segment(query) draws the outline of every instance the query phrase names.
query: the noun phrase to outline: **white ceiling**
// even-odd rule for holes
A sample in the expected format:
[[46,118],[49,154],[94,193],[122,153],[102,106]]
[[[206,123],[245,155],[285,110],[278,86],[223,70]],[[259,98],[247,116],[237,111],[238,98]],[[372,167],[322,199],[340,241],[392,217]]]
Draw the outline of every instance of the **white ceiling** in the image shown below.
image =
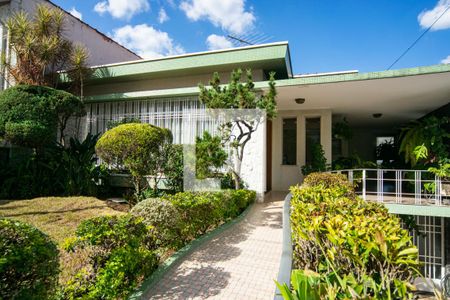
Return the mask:
[[[383,79],[378,79],[320,84],[300,85],[283,87],[279,87],[277,101],[279,110],[288,110],[331,109],[333,113],[345,116],[351,125],[355,126],[384,128],[399,125],[412,120],[417,119],[434,110],[450,102],[450,72]],[[306,98],[305,104],[295,104],[294,98]],[[378,119],[373,118],[373,113],[383,113],[382,117]]]

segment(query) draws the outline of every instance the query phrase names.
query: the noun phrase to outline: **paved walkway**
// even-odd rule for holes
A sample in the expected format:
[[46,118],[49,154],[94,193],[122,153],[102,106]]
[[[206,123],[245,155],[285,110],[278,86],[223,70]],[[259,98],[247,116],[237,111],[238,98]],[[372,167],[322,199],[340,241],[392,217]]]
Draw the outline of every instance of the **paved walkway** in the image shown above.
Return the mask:
[[275,288],[274,281],[277,277],[282,247],[282,209],[284,194],[279,193],[269,196],[265,203],[255,204],[245,219],[220,234],[215,238],[202,245],[187,257],[177,266],[168,271],[165,275],[146,296],[144,299],[273,299]]

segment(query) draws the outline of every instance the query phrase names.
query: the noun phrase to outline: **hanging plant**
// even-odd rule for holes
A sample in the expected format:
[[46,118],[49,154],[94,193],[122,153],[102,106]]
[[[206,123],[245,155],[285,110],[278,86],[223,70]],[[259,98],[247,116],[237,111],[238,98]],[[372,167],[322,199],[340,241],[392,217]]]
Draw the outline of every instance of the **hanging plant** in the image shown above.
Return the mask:
[[[406,163],[410,162],[412,166],[415,166],[419,160],[424,160],[425,164],[435,163],[447,158],[448,158],[449,152],[447,140],[450,138],[450,134],[446,126],[449,122],[449,117],[444,117],[440,118],[433,116],[417,121],[412,122],[403,128],[400,137],[400,144],[399,153],[403,155]],[[417,156],[418,151],[424,147],[428,151],[426,160],[422,156]]]
[[344,140],[348,140],[352,139],[353,135],[352,129],[351,129],[349,124],[345,117],[341,122],[336,122],[333,126],[332,132],[334,138]]

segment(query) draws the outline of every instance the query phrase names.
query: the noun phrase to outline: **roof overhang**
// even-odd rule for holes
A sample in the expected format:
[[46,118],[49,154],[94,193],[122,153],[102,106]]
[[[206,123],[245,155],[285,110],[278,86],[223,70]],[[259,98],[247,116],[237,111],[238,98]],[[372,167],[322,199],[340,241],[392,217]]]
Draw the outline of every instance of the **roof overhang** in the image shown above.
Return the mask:
[[[279,110],[306,110],[329,109],[335,114],[345,115],[352,126],[390,128],[421,117],[434,110],[445,105],[450,102],[450,65],[436,65],[432,66],[379,72],[331,74],[315,76],[306,76],[276,81],[278,94],[277,99]],[[141,91],[91,96],[85,98],[85,102],[122,101],[140,99],[195,95],[199,93],[198,87]],[[263,90],[268,87],[268,82],[255,82],[255,88]],[[298,98],[306,98],[305,104],[298,104],[294,101]],[[372,116],[376,113],[381,113],[382,117],[377,119]]]
[[[278,110],[293,110],[300,109],[304,110],[331,109],[334,114],[340,114],[345,116],[351,125],[368,127],[375,126],[384,128],[394,126],[417,119],[434,110],[445,105],[450,102],[450,65],[438,65],[433,66],[368,73],[354,73],[320,76],[303,77],[277,81],[278,93]],[[294,99],[301,98],[307,99],[304,104],[297,104]],[[373,114],[382,113],[382,118],[374,118]]]
[[[93,74],[88,81],[89,84],[93,84],[107,82],[115,82],[159,78],[166,78],[180,76],[185,76],[225,71],[230,71],[237,68],[246,69],[261,69],[268,72],[275,71],[278,79],[290,78],[292,74],[288,42],[280,42],[268,44],[212,51],[165,57],[157,59],[135,61],[92,67]],[[69,80],[64,72],[61,75],[61,82],[66,82]]]

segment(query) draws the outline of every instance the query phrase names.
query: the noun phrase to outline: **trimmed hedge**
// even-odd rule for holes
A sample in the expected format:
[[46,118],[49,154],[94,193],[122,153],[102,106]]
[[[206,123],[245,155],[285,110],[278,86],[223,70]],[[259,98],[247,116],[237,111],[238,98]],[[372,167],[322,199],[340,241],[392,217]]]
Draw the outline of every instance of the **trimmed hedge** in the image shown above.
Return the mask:
[[384,206],[375,203],[367,202],[355,196],[351,185],[339,175],[321,173],[323,174],[312,174],[306,178],[304,186],[300,187],[292,187],[291,213],[292,235],[294,250],[294,267],[301,270],[313,270],[320,277],[321,295],[337,299],[359,298],[394,299],[404,299],[411,298],[414,288],[410,283],[419,273],[418,250],[412,243],[411,238],[406,230],[402,229],[399,218],[390,214]]
[[59,253],[55,243],[51,241],[49,237],[34,227],[16,220],[0,219],[0,299],[46,299],[54,294],[57,283],[59,271]]
[[140,202],[132,209],[131,213],[136,216],[143,218],[145,223],[153,227],[157,240],[157,244],[173,248],[179,248],[192,240],[223,223],[237,216],[256,199],[256,194],[254,191],[242,190],[227,190],[218,192],[188,192],[178,193],[174,195],[168,195],[160,199],[148,199]]

